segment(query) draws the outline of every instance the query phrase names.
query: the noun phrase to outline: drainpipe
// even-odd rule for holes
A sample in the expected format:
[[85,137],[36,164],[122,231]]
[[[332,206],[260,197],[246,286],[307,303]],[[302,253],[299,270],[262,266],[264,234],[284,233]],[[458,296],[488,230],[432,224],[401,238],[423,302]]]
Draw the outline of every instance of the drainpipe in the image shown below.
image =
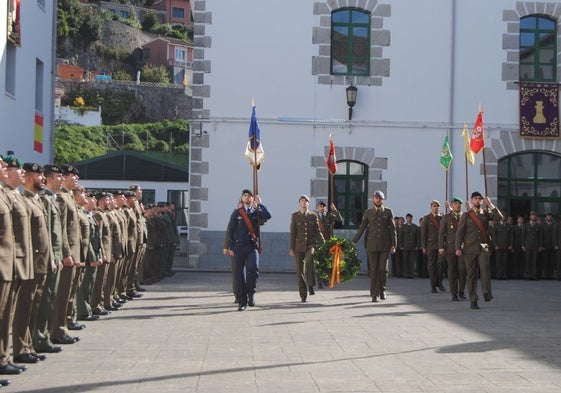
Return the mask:
[[[450,55],[449,90],[449,96],[448,119],[449,128],[447,133],[450,147],[450,151],[453,151],[454,139],[453,135],[454,133],[454,102],[455,94],[454,90],[455,82],[455,48],[456,26],[456,0],[452,0],[451,5],[451,18],[450,41]],[[452,188],[450,172],[448,173],[449,183],[446,192],[449,195]]]

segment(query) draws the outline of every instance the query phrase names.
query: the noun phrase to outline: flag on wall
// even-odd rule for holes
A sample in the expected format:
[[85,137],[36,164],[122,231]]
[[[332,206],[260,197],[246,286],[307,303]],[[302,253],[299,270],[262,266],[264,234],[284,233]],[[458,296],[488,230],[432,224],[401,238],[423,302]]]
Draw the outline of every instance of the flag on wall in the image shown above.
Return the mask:
[[256,115],[255,106],[252,102],[252,112],[249,131],[249,137],[245,153],[245,157],[249,160],[251,165],[254,166],[259,167],[264,160],[264,151],[262,145],[260,141],[260,130],[257,122]]
[[441,151],[440,162],[442,166],[445,170],[448,170],[452,161],[453,157],[450,150],[449,141],[448,135],[446,135],[444,139],[444,140]]
[[464,124],[464,128],[462,132],[462,136],[464,137],[464,148],[465,152],[466,160],[470,165],[474,166],[475,164],[475,159],[474,154],[471,150],[470,143],[470,134],[466,124]]
[[326,160],[326,164],[329,171],[334,176],[337,171],[337,167],[334,143],[330,134],[330,146],[328,156]]
[[476,154],[485,147],[484,136],[484,126],[482,114],[482,111],[480,110],[477,116],[474,126],[470,143],[470,147],[474,154]]
[[43,115],[39,114],[40,113],[35,113],[34,126],[34,150],[40,153],[44,152],[43,151]]
[[21,32],[20,9],[20,0],[9,0],[8,5],[8,18],[7,22],[8,28],[8,40],[17,46],[21,46]]

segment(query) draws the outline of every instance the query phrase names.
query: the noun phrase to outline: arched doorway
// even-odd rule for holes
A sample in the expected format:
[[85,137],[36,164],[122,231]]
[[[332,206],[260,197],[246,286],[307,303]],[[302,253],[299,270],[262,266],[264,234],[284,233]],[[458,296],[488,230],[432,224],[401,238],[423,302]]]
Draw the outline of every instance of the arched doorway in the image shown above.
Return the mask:
[[499,159],[497,176],[498,183],[497,196],[499,207],[509,215],[515,217],[519,215],[527,217],[530,211],[536,211],[538,215],[543,216],[548,213],[552,213],[555,217],[559,217],[561,210],[561,155],[550,151],[527,151],[519,153],[515,153]]

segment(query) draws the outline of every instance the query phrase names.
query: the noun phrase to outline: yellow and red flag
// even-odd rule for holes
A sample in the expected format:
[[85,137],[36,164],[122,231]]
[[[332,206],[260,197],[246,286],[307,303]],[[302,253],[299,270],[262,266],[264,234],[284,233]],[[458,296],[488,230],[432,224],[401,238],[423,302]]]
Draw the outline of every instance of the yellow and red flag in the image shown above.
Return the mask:
[[337,171],[337,167],[335,151],[335,147],[332,139],[330,136],[330,147],[327,159],[326,160],[326,164],[329,171],[334,176]]

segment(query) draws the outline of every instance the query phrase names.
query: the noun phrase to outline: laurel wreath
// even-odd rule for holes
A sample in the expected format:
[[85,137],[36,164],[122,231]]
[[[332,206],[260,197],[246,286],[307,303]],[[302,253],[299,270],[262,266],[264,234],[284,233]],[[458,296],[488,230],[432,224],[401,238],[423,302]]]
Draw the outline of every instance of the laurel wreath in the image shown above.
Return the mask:
[[333,261],[333,254],[330,253],[329,249],[337,243],[341,244],[343,252],[343,256],[341,262],[341,272],[340,277],[342,282],[351,280],[357,275],[360,270],[362,262],[358,257],[358,254],[355,245],[350,241],[344,238],[332,237],[319,246],[314,255],[314,264],[316,272],[320,279],[328,281],[331,277]]

